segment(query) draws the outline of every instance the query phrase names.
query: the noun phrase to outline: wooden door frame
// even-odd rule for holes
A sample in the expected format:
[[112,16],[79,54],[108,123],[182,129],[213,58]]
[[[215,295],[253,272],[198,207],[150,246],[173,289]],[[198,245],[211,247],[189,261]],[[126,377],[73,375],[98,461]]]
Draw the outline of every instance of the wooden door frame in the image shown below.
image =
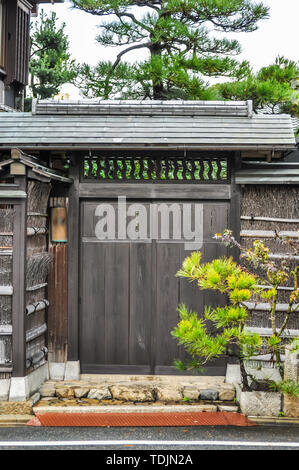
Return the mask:
[[235,170],[240,164],[240,152],[234,152],[231,164],[231,183],[225,184],[179,184],[171,183],[167,184],[159,183],[152,184],[146,183],[141,185],[136,183],[114,183],[104,184],[80,181],[80,168],[84,153],[75,151],[71,157],[69,176],[75,181],[69,190],[68,239],[68,353],[68,361],[80,361],[79,340],[80,282],[80,225],[81,221],[80,210],[81,199],[111,199],[123,196],[134,199],[176,199],[179,193],[183,199],[188,199],[208,201],[230,201],[230,228],[236,235],[239,240],[240,228],[240,188],[235,183]]

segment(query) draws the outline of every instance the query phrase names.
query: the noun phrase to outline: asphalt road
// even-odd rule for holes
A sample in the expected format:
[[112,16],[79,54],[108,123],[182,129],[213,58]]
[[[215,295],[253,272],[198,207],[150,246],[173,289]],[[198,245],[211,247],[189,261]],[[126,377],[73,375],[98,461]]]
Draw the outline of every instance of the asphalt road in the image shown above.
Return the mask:
[[[216,450],[299,450],[299,426],[291,425],[263,425],[265,426],[246,427],[214,426],[192,427],[138,428],[84,428],[75,427],[61,428],[25,427],[6,427],[0,428],[0,450],[96,450],[106,451],[103,458],[109,455],[118,455],[112,451],[126,451],[125,455],[131,454],[137,456],[139,451],[163,451],[170,455],[176,455],[184,450],[184,455],[189,451]],[[168,466],[172,463],[152,462],[147,460],[146,463]],[[131,465],[132,468],[142,467],[142,459],[138,465]],[[191,462],[180,462],[187,464]]]

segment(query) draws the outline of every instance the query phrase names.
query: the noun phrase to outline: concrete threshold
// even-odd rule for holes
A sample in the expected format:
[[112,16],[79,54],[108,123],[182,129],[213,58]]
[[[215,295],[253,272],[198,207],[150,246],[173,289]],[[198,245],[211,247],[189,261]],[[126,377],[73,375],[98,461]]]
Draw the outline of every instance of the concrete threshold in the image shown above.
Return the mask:
[[108,374],[81,374],[79,383],[101,384],[106,383],[117,384],[121,383],[132,384],[145,383],[164,384],[193,383],[198,385],[203,384],[211,386],[222,385],[225,381],[225,376],[211,376],[187,375],[142,375]]
[[295,425],[299,425],[299,418],[283,417],[273,417],[253,416],[248,416],[248,419],[253,421],[257,424],[262,425],[271,425],[275,424],[282,425],[287,425],[291,424]]
[[182,405],[132,405],[114,405],[112,406],[106,405],[104,406],[67,406],[63,407],[43,406],[34,407],[33,410],[34,414],[55,413],[105,413],[156,413],[176,413],[183,412],[181,413],[204,412],[213,412],[217,411],[217,405],[194,405],[190,406]]
[[33,415],[28,415],[6,414],[8,415],[2,414],[4,415],[0,415],[0,427],[10,427],[25,426],[27,422],[31,420],[33,417]]

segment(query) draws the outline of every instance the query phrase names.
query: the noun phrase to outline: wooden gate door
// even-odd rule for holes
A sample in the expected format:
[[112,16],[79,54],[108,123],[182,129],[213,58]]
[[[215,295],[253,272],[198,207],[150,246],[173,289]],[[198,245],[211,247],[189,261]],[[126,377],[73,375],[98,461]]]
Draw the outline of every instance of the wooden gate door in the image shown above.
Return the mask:
[[[195,229],[195,224],[201,224],[203,260],[207,261],[227,253],[226,248],[212,237],[229,226],[230,200],[221,200],[221,190],[205,192],[204,200],[200,200],[200,191],[192,184],[192,191],[186,191],[187,185],[175,185],[175,192],[171,186],[153,185],[155,189],[136,184],[128,190],[124,186],[116,188],[108,183],[100,185],[104,198],[82,199],[80,204],[81,218],[80,285],[79,346],[81,369],[84,373],[178,374],[177,369],[173,365],[174,359],[186,359],[185,351],[169,333],[178,322],[177,304],[183,303],[203,316],[204,306],[223,303],[224,299],[213,292],[204,292],[187,280],[175,277],[185,257],[193,250],[193,245],[186,245],[186,239],[178,235],[184,231],[184,207],[191,216],[191,228]],[[206,374],[221,375],[225,373],[225,359],[212,363],[206,370]],[[119,209],[119,203],[124,203],[124,195],[134,193],[134,199],[130,196],[125,200],[127,217],[124,230],[124,218]],[[169,216],[169,223],[164,224],[165,214]],[[154,220],[158,220],[156,228],[153,232]],[[112,230],[112,235],[106,235],[107,229]],[[117,200],[116,194],[123,195]]]

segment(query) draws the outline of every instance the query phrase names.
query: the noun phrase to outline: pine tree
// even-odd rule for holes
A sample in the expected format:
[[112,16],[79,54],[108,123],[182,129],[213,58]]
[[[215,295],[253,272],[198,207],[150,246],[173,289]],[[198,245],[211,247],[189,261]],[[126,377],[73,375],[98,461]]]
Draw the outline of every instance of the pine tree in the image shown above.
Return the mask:
[[[104,19],[100,25],[102,32],[97,38],[100,44],[106,46],[124,46],[114,62],[101,62],[95,67],[83,66],[81,77],[81,86],[85,94],[91,96],[112,97],[164,99],[174,98],[207,99],[212,97],[211,92],[207,89],[204,78],[213,76],[244,77],[248,70],[248,63],[244,61],[240,63],[233,57],[242,51],[237,40],[225,38],[225,33],[234,32],[250,32],[257,29],[257,24],[260,20],[268,17],[268,8],[261,3],[256,3],[250,0],[79,0],[71,0],[74,7]],[[126,55],[136,50],[145,50],[147,57],[144,61],[126,65],[122,62]]]
[[268,114],[272,114],[285,112],[295,116],[299,116],[299,93],[295,90],[294,84],[299,75],[299,64],[291,60],[278,56],[273,64],[263,67],[256,73],[252,72],[243,80],[217,84],[211,87],[211,92],[218,94],[218,99],[239,100],[247,100],[249,99],[253,101],[253,108],[255,112],[262,112]]
[[[186,350],[191,358],[190,363],[184,364],[180,361],[175,362],[180,369],[199,369],[209,361],[228,353],[239,358],[244,390],[251,390],[245,363],[251,359],[262,354],[269,354],[283,377],[283,368],[281,356],[287,343],[293,343],[294,352],[299,350],[299,337],[295,342],[285,338],[285,333],[289,320],[299,312],[299,266],[296,261],[298,252],[296,245],[289,239],[276,234],[276,238],[282,244],[286,245],[290,250],[281,261],[272,261],[269,257],[269,248],[265,246],[261,240],[254,240],[252,248],[243,248],[234,238],[231,231],[227,230],[222,234],[216,234],[214,238],[220,239],[228,245],[239,248],[242,259],[252,268],[248,269],[227,257],[202,263],[202,252],[194,252],[183,261],[182,267],[176,275],[196,283],[200,289],[216,291],[226,296],[228,301],[227,305],[213,308],[207,305],[199,317],[196,312],[191,311],[183,304],[178,307],[180,321],[171,333]],[[268,337],[264,337],[257,333],[251,332],[246,328],[250,322],[251,312],[248,305],[248,301],[258,304],[265,299],[269,308],[264,314],[264,318],[271,323],[272,334]],[[276,308],[279,289],[287,284],[291,284],[293,288],[289,291],[288,306],[283,318],[279,318]],[[217,330],[217,334],[210,334],[208,326],[210,321]],[[256,274],[257,269],[261,274]]]
[[31,55],[29,67],[31,78],[30,88],[34,98],[46,99],[50,98],[59,93],[61,85],[65,83],[72,82],[77,74],[75,61],[71,59],[69,51],[69,42],[65,32],[65,22],[60,27],[57,23],[57,17],[55,11],[48,17],[42,9],[40,16],[40,21],[35,24],[32,31],[31,40]]

